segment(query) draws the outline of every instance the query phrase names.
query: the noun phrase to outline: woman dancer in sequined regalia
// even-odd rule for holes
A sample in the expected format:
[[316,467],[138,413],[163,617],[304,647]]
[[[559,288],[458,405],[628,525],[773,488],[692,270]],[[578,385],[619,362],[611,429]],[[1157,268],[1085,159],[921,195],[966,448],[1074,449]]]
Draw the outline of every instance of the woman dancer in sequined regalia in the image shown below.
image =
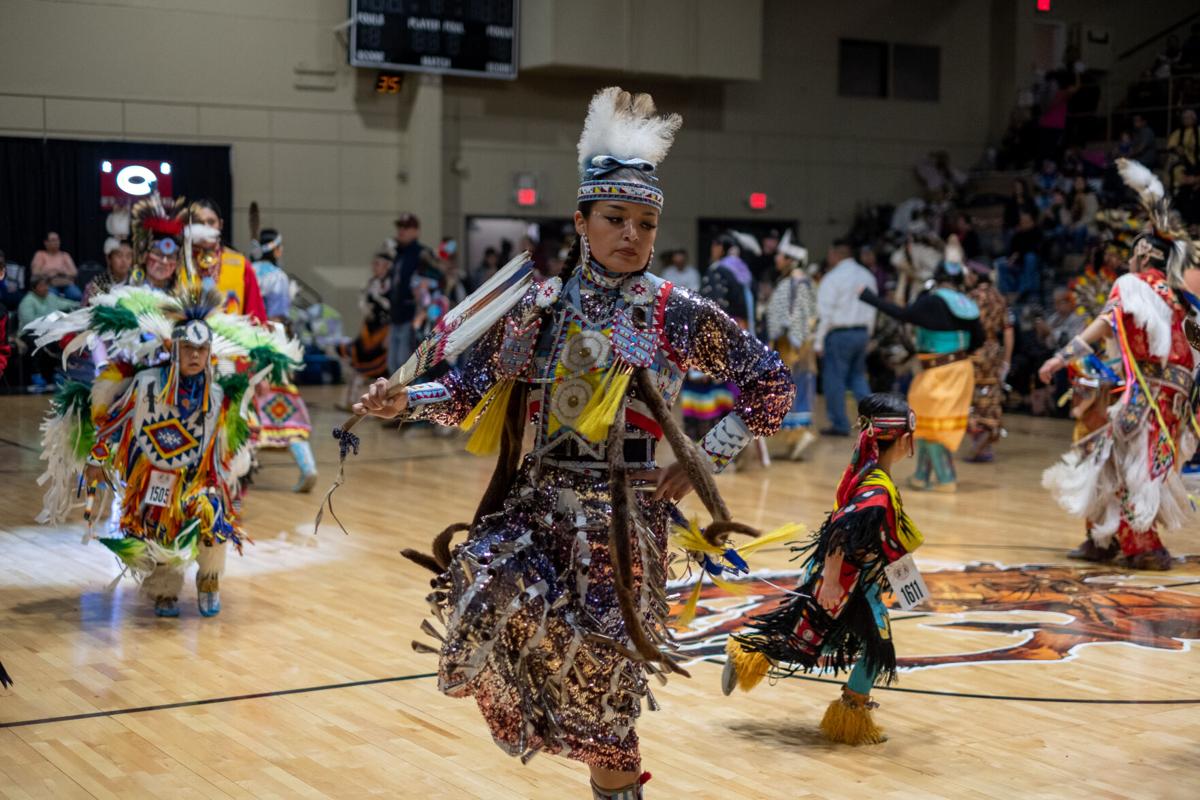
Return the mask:
[[[424,562],[437,573],[430,604],[446,629],[440,646],[439,686],[449,696],[474,696],[498,746],[526,761],[541,750],[587,763],[595,798],[640,798],[643,780],[636,724],[644,700],[654,709],[647,676],[681,671],[670,654],[665,585],[667,527],[683,522],[673,503],[694,486],[715,520],[708,530],[735,528],[710,478],[755,437],[773,434],[792,403],[792,381],[778,358],[711,303],[648,272],[663,196],[655,172],[681,122],[678,116],[656,117],[651,99],[610,87],[593,98],[579,147],[582,174],[571,275],[538,285],[438,383],[416,385],[389,401],[385,381],[376,382],[355,411],[476,427],[467,449],[481,453],[500,446],[497,468],[463,544],[451,550],[444,532]],[[698,446],[684,437],[668,408],[691,367],[739,387],[736,409],[715,425]],[[665,434],[678,461],[669,468],[657,468],[656,445]],[[520,457],[525,426],[533,427],[533,450]]]

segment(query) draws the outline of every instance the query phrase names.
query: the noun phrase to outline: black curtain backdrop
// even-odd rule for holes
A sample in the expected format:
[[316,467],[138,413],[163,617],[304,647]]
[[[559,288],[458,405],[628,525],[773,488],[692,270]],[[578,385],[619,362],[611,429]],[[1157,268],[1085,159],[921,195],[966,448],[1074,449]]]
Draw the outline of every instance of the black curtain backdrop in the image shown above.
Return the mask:
[[190,200],[206,197],[216,200],[228,221],[232,203],[231,147],[149,143],[0,137],[0,246],[9,261],[28,266],[34,253],[41,248],[47,230],[59,232],[63,249],[70,253],[78,266],[89,261],[104,262],[103,244],[107,236],[104,224],[108,212],[100,207],[100,164],[105,159],[140,159],[171,162],[174,193]]

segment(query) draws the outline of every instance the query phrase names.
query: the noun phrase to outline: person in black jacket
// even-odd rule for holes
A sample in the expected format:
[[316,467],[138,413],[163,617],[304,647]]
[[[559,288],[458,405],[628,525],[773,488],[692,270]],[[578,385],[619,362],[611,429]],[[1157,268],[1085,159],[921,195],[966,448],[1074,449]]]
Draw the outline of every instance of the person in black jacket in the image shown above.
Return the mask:
[[974,388],[974,368],[969,356],[986,341],[977,305],[962,292],[963,266],[953,262],[942,262],[935,273],[934,285],[905,308],[881,299],[872,291],[865,289],[859,298],[886,314],[916,327],[916,345],[922,369],[910,387],[908,401],[917,416],[916,439],[917,469],[908,484],[913,488],[952,492],[956,490],[957,479],[952,455],[965,435]]
[[413,320],[417,315],[417,294],[421,287],[419,271],[424,267],[436,269],[436,257],[430,249],[419,241],[420,223],[416,215],[405,212],[396,221],[396,251],[391,273],[391,294],[390,298],[391,330],[389,338],[387,355],[389,372],[393,373],[403,365],[414,351],[418,342]]

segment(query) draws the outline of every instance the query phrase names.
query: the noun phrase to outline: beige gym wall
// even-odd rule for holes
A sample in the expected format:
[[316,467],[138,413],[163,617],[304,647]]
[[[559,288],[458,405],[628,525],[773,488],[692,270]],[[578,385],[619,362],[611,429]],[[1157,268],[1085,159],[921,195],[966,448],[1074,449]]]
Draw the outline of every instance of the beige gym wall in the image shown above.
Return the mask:
[[[695,247],[697,217],[754,218],[746,203],[752,190],[767,192],[773,204],[763,217],[799,219],[802,238],[820,252],[832,238],[846,231],[859,203],[899,201],[917,190],[912,168],[916,159],[933,148],[949,150],[956,165],[966,168],[981,154],[987,139],[990,96],[979,88],[990,68],[989,21],[984,0],[914,0],[904,3],[905,15],[898,21],[893,1],[867,0],[837,4],[807,0],[765,0],[763,16],[761,80],[729,82],[673,80],[572,70],[567,74],[526,71],[515,85],[450,79],[446,80],[447,151],[445,228],[452,231],[468,215],[519,214],[514,198],[514,173],[531,171],[539,176],[540,216],[566,216],[574,209],[574,145],[591,92],[618,80],[626,88],[653,92],[661,109],[681,112],[685,121],[674,151],[661,170],[668,201],[659,236],[660,247]],[[940,46],[942,100],[937,103],[842,98],[837,95],[838,38],[843,37]],[[717,46],[736,49],[740,39],[732,35]]]
[[[901,199],[914,190],[911,163],[931,147],[947,147],[961,166],[973,160],[986,141],[987,95],[975,90],[988,65],[988,21],[970,0],[921,0],[904,4],[912,12],[898,22],[885,0],[838,4],[791,0],[768,0],[763,4],[762,81],[668,80],[583,72],[567,75],[528,72],[517,82],[412,77],[399,98],[372,94],[373,72],[350,69],[334,28],[347,14],[342,0],[2,0],[4,24],[0,26],[0,134],[225,143],[233,145],[234,244],[245,246],[247,205],[258,200],[264,224],[279,226],[287,240],[287,265],[354,320],[353,299],[372,249],[388,234],[394,213],[403,207],[423,215],[427,242],[444,232],[461,236],[466,215],[514,213],[513,173],[534,170],[541,178],[542,215],[569,214],[574,205],[574,142],[591,91],[614,81],[655,92],[663,108],[683,112],[686,122],[674,153],[662,171],[669,198],[661,245],[694,247],[696,218],[704,216],[751,216],[745,204],[749,191],[765,191],[773,198],[769,216],[799,219],[805,240],[819,247],[845,228],[859,202]],[[942,102],[840,99],[836,93],[837,39],[842,36],[939,45],[942,49]],[[695,57],[697,69],[752,74],[745,64]],[[735,50],[749,33],[735,32],[716,46]],[[720,8],[709,0],[672,0],[679,7]]]
[[[668,197],[660,245],[694,247],[697,217],[753,217],[745,202],[750,191],[767,191],[773,203],[768,216],[799,219],[803,239],[817,252],[848,226],[859,203],[901,200],[916,190],[911,165],[929,149],[946,148],[961,168],[975,162],[1012,99],[999,81],[1027,76],[1018,40],[1033,13],[993,14],[994,7],[1019,0],[864,0],[835,4],[817,0],[762,0],[761,80],[727,81],[654,77],[580,68],[527,70],[517,82],[412,76],[399,97],[373,94],[373,71],[350,68],[335,27],[347,17],[343,0],[0,0],[0,134],[232,144],[234,184],[233,241],[245,247],[248,203],[258,201],[264,222],[285,232],[288,266],[355,322],[354,299],[371,253],[388,233],[396,210],[413,210],[425,219],[424,239],[462,234],[467,215],[515,213],[513,174],[526,170],[539,175],[540,215],[568,216],[574,205],[576,138],[590,92],[611,82],[654,92],[662,108],[682,112],[686,125],[662,173]],[[842,98],[837,95],[837,55],[840,36],[941,47],[941,100],[936,103]],[[681,52],[676,44],[655,52],[642,35],[618,61],[637,69],[668,69]],[[734,59],[687,54],[685,73],[753,75],[752,67]],[[716,0],[663,0],[657,8],[728,9],[736,6]],[[723,23],[729,37],[714,46],[734,51],[754,33]],[[1110,0],[1100,3],[1113,28],[1130,6]],[[559,11],[576,0],[527,0],[526,14],[553,2]],[[679,24],[712,33],[697,9]],[[628,13],[643,14],[642,0],[613,0]],[[1082,11],[1082,3],[1055,1],[1065,18]]]
[[234,208],[225,212],[235,246],[244,248],[248,239],[248,203],[258,201],[263,225],[278,227],[285,235],[287,265],[357,324],[356,297],[369,272],[370,255],[390,233],[397,209],[412,209],[428,219],[436,236],[441,217],[441,80],[413,75],[399,97],[373,94],[374,74],[351,69],[333,29],[346,18],[347,3],[337,0],[0,0],[0,135],[232,144]]

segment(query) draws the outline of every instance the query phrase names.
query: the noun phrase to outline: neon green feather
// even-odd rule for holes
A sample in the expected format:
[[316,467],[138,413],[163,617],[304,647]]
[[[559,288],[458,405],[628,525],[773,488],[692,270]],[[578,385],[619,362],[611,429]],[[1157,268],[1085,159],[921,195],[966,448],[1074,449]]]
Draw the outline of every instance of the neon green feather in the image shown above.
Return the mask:
[[165,298],[162,293],[144,288],[133,288],[123,291],[117,305],[135,315],[148,314],[162,316],[165,304],[169,307],[170,301]]
[[249,422],[240,414],[241,402],[245,393],[248,389],[249,379],[247,375],[242,373],[236,373],[232,375],[218,377],[218,382],[221,386],[229,408],[226,419],[226,429],[227,441],[230,452],[236,453],[250,438],[250,431]]
[[114,537],[110,538],[102,537],[97,540],[112,552],[124,563],[129,566],[135,566],[146,549],[145,543],[141,540],[134,537]]

